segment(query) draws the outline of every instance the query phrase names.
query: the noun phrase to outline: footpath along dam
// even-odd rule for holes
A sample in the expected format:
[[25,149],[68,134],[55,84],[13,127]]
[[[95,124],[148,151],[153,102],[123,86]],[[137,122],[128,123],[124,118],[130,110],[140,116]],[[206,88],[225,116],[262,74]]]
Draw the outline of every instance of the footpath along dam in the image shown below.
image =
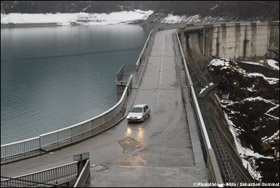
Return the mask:
[[[207,84],[207,77],[202,69],[212,56],[230,58],[262,56],[267,55],[277,57],[277,47],[279,50],[279,24],[255,23],[226,23],[210,25],[189,25],[178,29],[173,26],[162,26],[152,30],[134,68],[120,70],[116,82],[122,94],[118,103],[109,110],[98,116],[75,125],[19,142],[1,145],[1,185],[22,187],[27,184],[27,180],[38,186],[42,183],[56,185],[83,179],[83,183],[77,185],[84,186],[196,186],[205,183],[210,183],[214,185],[226,183],[254,182],[244,168],[231,142],[230,131],[221,129],[220,122],[224,123],[224,120],[214,117],[221,114],[218,104],[212,96],[205,99],[198,98],[197,94],[200,89]],[[147,103],[152,110],[151,117],[141,124],[128,124],[125,117],[131,106],[140,103]],[[85,170],[79,169],[79,163],[73,161],[73,156],[86,152],[85,159],[89,161],[83,165]],[[208,103],[212,104],[216,110],[210,110]],[[54,170],[61,167],[59,173]],[[66,170],[64,164],[68,165]]]

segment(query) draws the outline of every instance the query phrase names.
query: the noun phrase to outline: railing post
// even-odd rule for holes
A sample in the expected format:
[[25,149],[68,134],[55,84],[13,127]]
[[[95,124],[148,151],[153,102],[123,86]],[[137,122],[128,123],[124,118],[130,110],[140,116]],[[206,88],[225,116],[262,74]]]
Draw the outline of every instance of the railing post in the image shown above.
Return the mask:
[[38,139],[39,141],[39,148],[41,151],[42,147],[41,142],[41,137],[40,135]]
[[78,176],[82,170],[85,163],[89,158],[89,152],[85,152],[87,153],[77,154],[79,155],[74,155],[73,158],[74,161],[78,161]]
[[24,157],[26,154],[26,143],[24,143],[23,145]]
[[56,144],[58,148],[58,132],[56,132]]
[[58,168],[56,168],[55,171],[56,183],[57,184],[58,184],[57,179],[58,179],[57,176],[58,178],[58,173],[57,172]]

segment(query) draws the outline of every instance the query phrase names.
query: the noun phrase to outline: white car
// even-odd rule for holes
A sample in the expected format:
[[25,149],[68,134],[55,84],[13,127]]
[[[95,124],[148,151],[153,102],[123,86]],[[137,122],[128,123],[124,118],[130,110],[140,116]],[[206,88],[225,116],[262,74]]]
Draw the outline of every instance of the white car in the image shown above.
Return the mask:
[[133,106],[133,107],[128,114],[126,118],[127,118],[128,122],[141,122],[145,120],[145,118],[149,117],[151,112],[151,111],[148,105],[146,104],[140,104]]

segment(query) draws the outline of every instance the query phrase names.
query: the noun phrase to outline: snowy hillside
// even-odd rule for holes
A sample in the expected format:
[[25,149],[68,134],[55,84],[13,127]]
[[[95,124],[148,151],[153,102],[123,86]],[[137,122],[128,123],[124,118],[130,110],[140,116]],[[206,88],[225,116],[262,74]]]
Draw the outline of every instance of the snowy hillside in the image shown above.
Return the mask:
[[237,150],[244,166],[255,180],[265,182],[279,181],[279,161],[275,155],[275,151],[279,145],[279,76],[273,77],[279,73],[279,63],[274,60],[268,60],[266,65],[262,62],[241,62],[237,63],[234,61],[226,59],[213,59],[208,66],[209,71],[220,75],[221,80],[218,89],[220,90],[229,92],[229,99],[223,99],[216,95],[217,98],[221,105],[230,130],[234,139]]
[[114,12],[107,14],[103,13],[99,14],[95,13],[67,13],[45,14],[22,14],[18,13],[4,14],[1,15],[1,24],[26,24],[47,23],[54,23],[58,25],[70,25],[74,23],[77,24],[98,25],[128,23],[132,23],[141,20],[145,20],[154,12],[152,11],[133,10],[135,11],[128,11]]
[[220,16],[213,17],[209,16],[203,17],[200,15],[199,14],[191,16],[187,16],[185,15],[181,16],[170,14],[169,13],[166,17],[161,20],[161,23],[167,23],[171,24],[180,23],[186,23],[203,22],[207,23],[212,22],[228,21],[225,19],[227,18],[219,17]]

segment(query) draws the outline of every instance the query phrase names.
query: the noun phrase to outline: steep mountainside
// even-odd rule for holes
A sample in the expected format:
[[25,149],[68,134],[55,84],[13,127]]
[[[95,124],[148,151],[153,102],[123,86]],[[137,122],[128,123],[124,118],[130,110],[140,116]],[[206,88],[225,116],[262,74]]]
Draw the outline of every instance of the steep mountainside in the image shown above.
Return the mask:
[[137,9],[159,11],[166,13],[172,13],[175,15],[194,15],[198,14],[202,16],[214,16],[229,17],[235,20],[253,20],[251,19],[262,21],[279,20],[279,1],[1,1],[1,12],[6,14],[11,13],[58,13],[56,12],[65,13],[83,12],[94,13],[107,13],[117,11],[130,10]]

